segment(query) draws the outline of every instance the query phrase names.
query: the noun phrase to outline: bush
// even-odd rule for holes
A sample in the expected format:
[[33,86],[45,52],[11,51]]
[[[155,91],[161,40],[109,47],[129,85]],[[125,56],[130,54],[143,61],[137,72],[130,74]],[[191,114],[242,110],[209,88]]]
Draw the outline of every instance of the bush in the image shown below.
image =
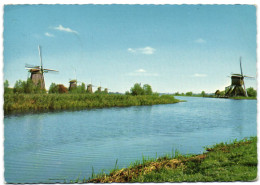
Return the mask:
[[191,91],[190,92],[186,92],[186,96],[192,96],[193,94]]
[[257,95],[257,91],[252,87],[248,88],[247,89],[247,93],[249,97],[256,97]]

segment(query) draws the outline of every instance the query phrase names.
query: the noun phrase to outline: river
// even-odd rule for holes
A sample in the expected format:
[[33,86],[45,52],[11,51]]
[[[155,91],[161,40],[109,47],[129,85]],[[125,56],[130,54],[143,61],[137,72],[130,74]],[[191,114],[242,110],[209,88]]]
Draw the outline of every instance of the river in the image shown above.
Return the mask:
[[188,101],[174,104],[146,106],[137,106],[121,108],[110,108],[74,111],[53,112],[36,114],[14,115],[4,116],[4,132],[5,138],[4,145],[5,181],[8,183],[53,183],[58,182],[65,183],[64,179],[71,180],[87,178],[91,177],[92,169],[96,174],[103,169],[107,172],[115,166],[116,160],[119,168],[126,167],[132,162],[138,160],[142,160],[142,156],[147,156],[154,157],[169,154],[176,150],[183,154],[192,153],[203,153],[204,147],[221,142],[229,142],[234,140],[257,135],[257,100],[237,100],[191,97],[175,97]]

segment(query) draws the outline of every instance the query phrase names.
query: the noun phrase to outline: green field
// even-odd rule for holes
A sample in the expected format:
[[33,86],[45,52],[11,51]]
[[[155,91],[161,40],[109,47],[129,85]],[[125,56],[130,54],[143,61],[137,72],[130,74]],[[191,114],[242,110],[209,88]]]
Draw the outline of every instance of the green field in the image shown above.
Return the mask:
[[137,95],[137,96],[117,94],[89,94],[85,93],[83,94],[4,94],[4,114],[17,113],[36,112],[40,111],[63,110],[75,110],[91,108],[116,107],[137,106],[144,105],[167,104],[176,103],[181,101],[176,99],[170,95],[165,95],[159,96],[158,94],[148,95]]
[[[209,148],[207,148],[205,153],[198,155],[185,155],[187,156],[180,155],[176,152],[156,159],[143,158],[143,161],[137,161],[125,169],[117,169],[115,164],[115,169],[111,170],[110,174],[106,174],[92,175],[93,178],[89,180],[83,180],[82,182],[107,183],[116,182],[210,182],[219,181],[223,182],[238,181],[255,181],[257,177],[257,137],[251,137],[250,139],[246,139],[239,141],[235,141],[231,143],[221,143]],[[77,182],[80,182],[78,179]]]

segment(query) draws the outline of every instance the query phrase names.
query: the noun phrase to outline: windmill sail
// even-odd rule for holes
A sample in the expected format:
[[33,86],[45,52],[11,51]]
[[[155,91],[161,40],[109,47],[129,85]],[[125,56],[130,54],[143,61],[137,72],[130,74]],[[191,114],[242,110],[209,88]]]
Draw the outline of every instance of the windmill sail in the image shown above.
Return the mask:
[[248,97],[247,90],[246,90],[244,78],[242,70],[242,66],[241,57],[240,58],[240,64],[241,74],[243,82],[243,84],[245,92],[246,97]]

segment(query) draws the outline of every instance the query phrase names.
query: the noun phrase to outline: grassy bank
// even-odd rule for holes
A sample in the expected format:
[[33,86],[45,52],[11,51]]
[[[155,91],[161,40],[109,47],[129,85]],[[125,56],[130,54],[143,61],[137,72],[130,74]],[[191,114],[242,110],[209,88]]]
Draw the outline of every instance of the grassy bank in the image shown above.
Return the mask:
[[256,180],[257,174],[257,137],[252,137],[252,138],[239,141],[235,141],[229,144],[225,143],[218,144],[210,148],[207,148],[207,152],[197,155],[184,156],[177,153],[175,155],[162,157],[157,159],[143,159],[143,161],[138,161],[133,165],[125,169],[113,169],[109,175],[104,174],[94,175],[92,179],[84,182],[104,183],[117,182],[199,182],[226,181],[252,181]]
[[59,110],[78,109],[93,108],[114,107],[137,106],[144,105],[167,104],[176,103],[180,101],[169,95],[161,95],[163,96],[155,95],[146,95],[134,96],[130,95],[110,94],[83,94],[4,94],[4,114],[15,113],[34,112],[38,111]]

